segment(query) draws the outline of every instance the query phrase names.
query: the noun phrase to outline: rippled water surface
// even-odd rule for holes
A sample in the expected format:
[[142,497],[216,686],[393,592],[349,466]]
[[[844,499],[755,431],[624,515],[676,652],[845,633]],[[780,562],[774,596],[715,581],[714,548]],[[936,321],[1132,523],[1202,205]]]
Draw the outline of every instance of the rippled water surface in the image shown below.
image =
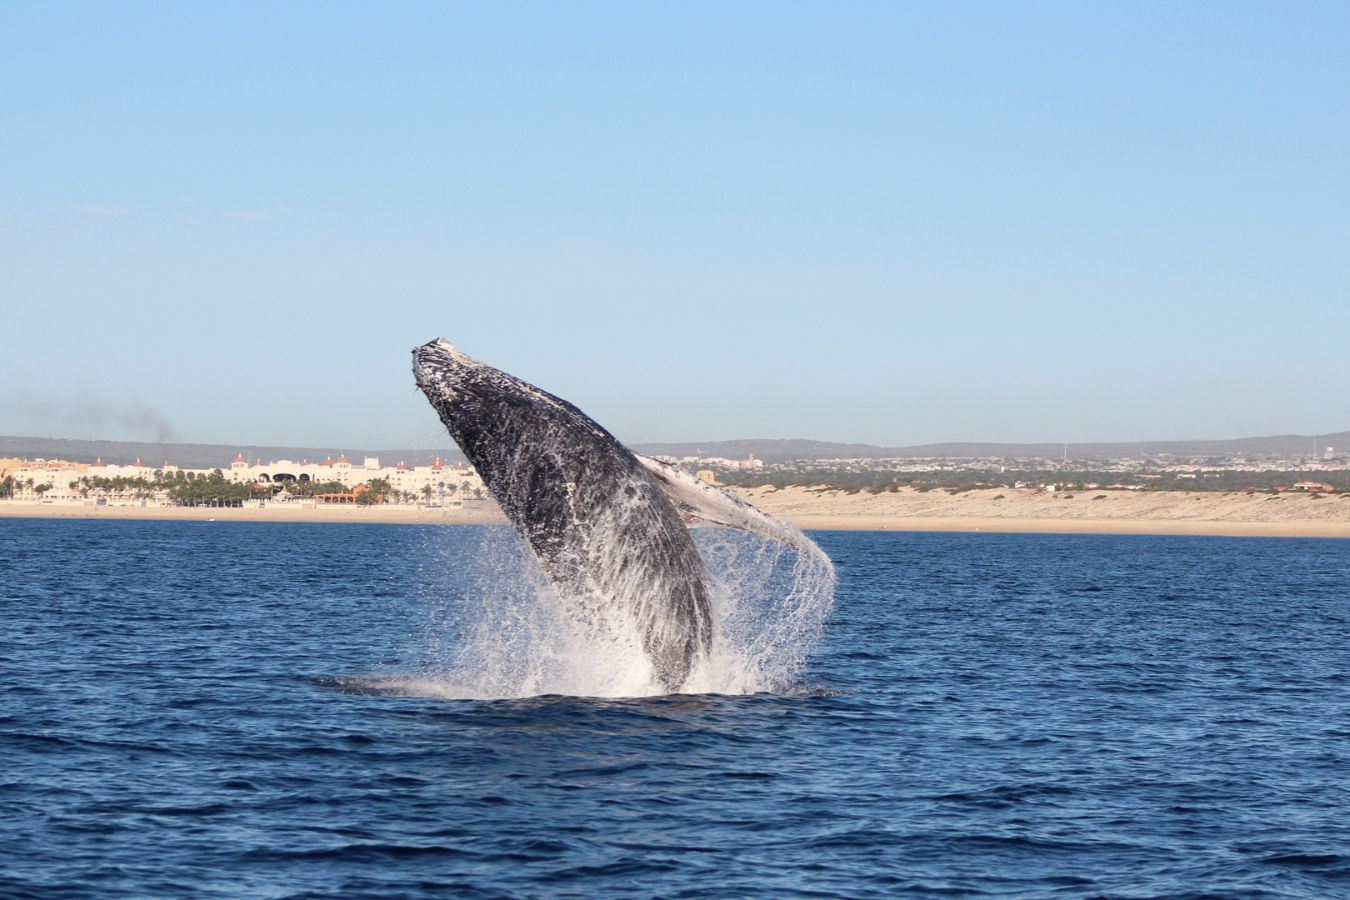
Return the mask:
[[4,628],[0,630],[0,888],[3,896],[410,895],[440,889],[466,896],[1145,896],[1350,897],[1350,542],[1256,539],[816,533],[839,571],[838,603],[797,690],[777,695],[591,699],[457,700],[381,687],[433,669],[455,643],[457,610],[474,598],[465,578],[481,528],[0,520]]

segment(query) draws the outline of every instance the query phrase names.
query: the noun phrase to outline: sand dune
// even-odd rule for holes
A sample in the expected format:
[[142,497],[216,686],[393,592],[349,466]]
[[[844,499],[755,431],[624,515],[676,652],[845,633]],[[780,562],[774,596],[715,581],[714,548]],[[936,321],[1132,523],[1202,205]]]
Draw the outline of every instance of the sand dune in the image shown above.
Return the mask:
[[825,528],[932,531],[986,531],[1321,536],[1350,538],[1350,493],[1317,497],[1303,493],[1173,492],[1106,490],[1049,493],[1034,490],[984,489],[951,494],[941,490],[922,492],[911,489],[875,494],[795,487],[782,489],[758,488],[741,492],[751,502],[770,513],[784,517],[805,528]]

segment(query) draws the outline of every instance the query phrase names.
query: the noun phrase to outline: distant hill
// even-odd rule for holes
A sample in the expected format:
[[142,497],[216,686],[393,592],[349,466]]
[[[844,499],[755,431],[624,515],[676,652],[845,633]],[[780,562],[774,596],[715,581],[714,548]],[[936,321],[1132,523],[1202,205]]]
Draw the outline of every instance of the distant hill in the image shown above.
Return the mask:
[[[411,465],[427,465],[438,456],[450,464],[465,461],[458,449],[367,449],[343,447],[312,447],[101,441],[40,437],[0,436],[0,457],[55,458],[84,462],[130,463],[139,458],[149,466],[167,462],[186,467],[227,467],[240,451],[250,460],[307,459],[315,461],[345,453],[352,461],[376,455],[386,464],[403,461]],[[829,442],[804,439],[749,439],[721,441],[635,444],[632,449],[647,455],[710,456],[743,459],[750,453],[766,461],[848,458],[853,459],[944,457],[1060,457],[1066,452],[1064,443],[951,442],[898,447]],[[1301,456],[1311,454],[1315,440],[1319,452],[1328,445],[1350,452],[1350,431],[1318,435],[1286,435],[1217,440],[1068,443],[1068,454],[1075,458],[1112,458],[1169,454],[1180,457],[1245,455],[1250,456]]]
[[[650,455],[745,457],[749,452],[764,460],[849,458],[856,459],[945,457],[1036,457],[1059,458],[1067,451],[1065,443],[950,442],[894,447],[826,442],[800,439],[767,439],[651,444],[636,445],[635,449]],[[1319,452],[1329,444],[1343,451],[1350,451],[1350,431],[1318,435],[1286,435],[1214,440],[1067,443],[1068,456],[1079,458],[1113,458],[1170,454],[1178,457],[1244,455],[1255,456],[1282,455],[1306,455],[1312,452],[1314,440]]]
[[0,457],[57,458],[80,462],[93,462],[100,457],[105,463],[129,464],[140,458],[148,466],[157,466],[167,462],[186,468],[227,468],[241,451],[250,462],[260,458],[267,462],[282,459],[320,461],[329,455],[336,459],[342,453],[355,463],[365,456],[378,456],[385,465],[403,461],[410,465],[428,465],[438,456],[447,463],[464,462],[464,456],[456,449],[399,449],[373,450],[344,447],[292,447],[240,444],[236,445],[85,440],[38,437],[0,436]]
[[840,443],[803,439],[743,439],[719,441],[635,444],[632,449],[645,455],[682,457],[687,456],[720,457],[731,459],[744,459],[749,454],[767,461],[799,459],[848,458],[876,458],[885,456],[884,448],[873,445]]

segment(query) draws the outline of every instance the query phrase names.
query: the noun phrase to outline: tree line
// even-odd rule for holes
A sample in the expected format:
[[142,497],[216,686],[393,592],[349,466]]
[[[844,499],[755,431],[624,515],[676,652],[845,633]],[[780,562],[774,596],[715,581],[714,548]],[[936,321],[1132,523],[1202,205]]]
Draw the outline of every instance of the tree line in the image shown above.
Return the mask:
[[[292,497],[310,498],[323,494],[351,494],[357,504],[372,505],[386,502],[397,495],[413,496],[408,492],[395,491],[387,479],[377,478],[351,489],[337,481],[320,482],[295,480],[277,484],[230,481],[219,468],[208,473],[155,471],[147,476],[82,476],[72,484],[83,498],[95,493],[129,499],[144,500],[163,493],[175,504],[189,506],[270,499],[282,488]],[[26,487],[41,496],[54,486],[50,484],[34,484],[34,479],[20,480],[7,475],[0,484],[0,497],[12,498],[19,489]]]
[[1306,481],[1325,483],[1338,492],[1350,491],[1350,471],[1293,471],[1289,470],[1204,472],[1200,473],[1158,472],[1129,473],[1087,470],[1073,471],[1024,471],[900,472],[815,469],[789,472],[718,472],[719,483],[739,487],[812,487],[854,493],[886,493],[908,488],[920,491],[941,490],[960,492],[982,488],[1009,488],[1018,482],[1034,487],[1057,485],[1065,489],[1089,489],[1086,485],[1127,487],[1149,491],[1222,492],[1274,492],[1279,488]]

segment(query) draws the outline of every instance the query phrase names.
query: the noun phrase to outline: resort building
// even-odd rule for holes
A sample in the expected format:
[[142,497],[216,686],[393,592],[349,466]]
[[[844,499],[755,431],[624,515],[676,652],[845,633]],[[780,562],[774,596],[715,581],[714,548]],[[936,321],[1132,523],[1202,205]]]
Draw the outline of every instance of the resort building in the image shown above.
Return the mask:
[[[292,482],[337,483],[344,489],[336,494],[353,495],[358,487],[378,478],[389,483],[386,502],[410,505],[457,506],[478,504],[489,496],[477,472],[464,464],[448,465],[438,458],[431,465],[409,466],[402,462],[392,466],[382,466],[379,457],[366,457],[356,466],[343,454],[316,462],[305,460],[248,461],[241,452],[228,468],[181,468],[168,462],[154,467],[137,459],[132,464],[76,463],[60,460],[4,460],[0,466],[0,478],[13,477],[14,501],[66,503],[109,502],[161,505],[169,502],[163,491],[153,488],[158,475],[191,474],[193,478],[208,478],[218,470],[230,482],[274,487],[269,502],[315,504],[315,497],[291,496],[285,487]],[[96,487],[94,478],[121,482],[121,490]]]

